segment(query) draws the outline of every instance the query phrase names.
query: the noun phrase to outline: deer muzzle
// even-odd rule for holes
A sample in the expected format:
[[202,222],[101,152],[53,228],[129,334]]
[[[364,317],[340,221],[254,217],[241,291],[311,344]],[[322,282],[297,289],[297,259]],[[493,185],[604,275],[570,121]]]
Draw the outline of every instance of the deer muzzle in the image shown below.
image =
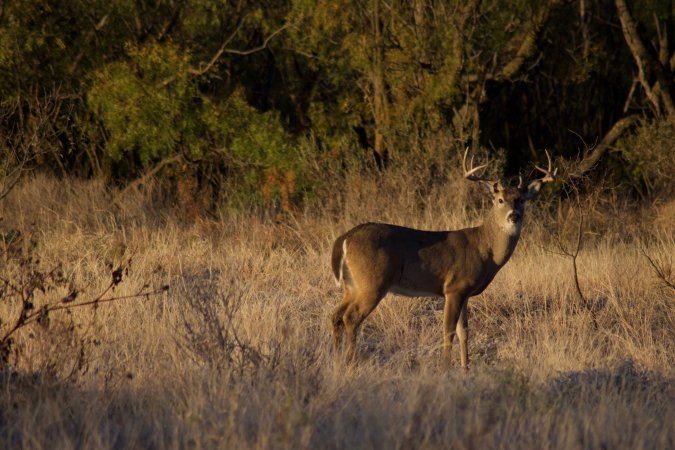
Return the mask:
[[520,213],[516,211],[512,211],[507,214],[507,221],[516,224],[520,222],[522,217]]

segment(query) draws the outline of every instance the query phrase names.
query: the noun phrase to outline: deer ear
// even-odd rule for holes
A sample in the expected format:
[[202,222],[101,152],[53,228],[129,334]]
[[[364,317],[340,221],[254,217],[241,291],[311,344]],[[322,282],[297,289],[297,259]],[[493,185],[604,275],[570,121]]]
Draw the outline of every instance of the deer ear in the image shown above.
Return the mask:
[[500,181],[479,180],[482,187],[486,194],[488,194],[492,199],[498,193],[504,190],[502,182]]
[[542,186],[542,182],[538,180],[535,180],[522,190],[523,194],[522,197],[525,201],[529,201],[533,200],[537,197]]
[[480,180],[479,184],[484,192],[484,193],[488,195],[492,198],[497,191],[496,190],[497,183],[491,182],[493,181],[484,180]]

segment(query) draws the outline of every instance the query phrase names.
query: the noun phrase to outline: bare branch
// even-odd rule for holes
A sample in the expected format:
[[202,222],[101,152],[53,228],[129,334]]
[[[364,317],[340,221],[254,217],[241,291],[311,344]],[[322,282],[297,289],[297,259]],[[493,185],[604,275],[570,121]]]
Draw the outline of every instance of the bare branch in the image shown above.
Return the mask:
[[628,112],[629,109],[631,105],[633,96],[635,92],[637,85],[639,81],[636,77],[631,84],[626,100],[624,104],[623,111],[624,113]]
[[9,174],[3,176],[3,178],[0,182],[0,201],[6,197],[12,190],[20,180],[23,173],[28,162],[27,160],[22,160],[18,166],[13,168]]
[[141,185],[145,183],[162,169],[166,166],[178,161],[183,155],[179,154],[162,160],[155,165],[146,172],[142,176],[128,184],[123,190],[116,195],[114,202],[118,202],[120,197],[121,197],[127,192],[131,189],[137,186]]
[[594,167],[608,149],[623,133],[627,129],[633,125],[638,121],[639,117],[638,115],[632,115],[623,118],[616,122],[603,138],[599,144],[589,153],[584,156],[582,160],[578,163],[573,171],[569,175],[570,177],[577,178],[581,177],[587,172]]
[[238,55],[249,55],[266,49],[270,41],[276,36],[294,24],[289,23],[285,24],[267,36],[261,45],[247,50],[242,50],[227,48],[227,46],[232,40],[234,38],[241,27],[243,22],[240,22],[234,31],[223,43],[219,49],[205,66],[198,69],[191,69],[189,74],[196,76],[200,76],[209,71],[224,53]]
[[234,30],[224,41],[219,49],[207,64],[203,67],[199,69],[191,69],[190,73],[195,76],[199,76],[202,75],[212,68],[225,51],[227,46],[234,38],[241,28],[243,24],[243,20],[240,20]]
[[162,41],[166,36],[176,25],[180,16],[182,9],[186,4],[183,2],[177,2],[173,7],[169,18],[165,21],[157,35],[157,40]]
[[660,63],[663,67],[667,67],[669,63],[668,36],[667,32],[667,28],[661,29],[661,25],[659,19],[654,12],[653,17],[657,34],[659,46],[657,50],[658,52],[658,59]]
[[675,284],[669,275],[671,271],[670,268],[666,269],[663,265],[656,262],[653,258],[648,255],[643,246],[640,246],[639,248],[642,254],[645,256],[656,275],[664,284],[667,287],[674,291],[675,291]]
[[3,123],[10,122],[10,126],[0,132],[0,200],[4,199],[16,185],[24,174],[28,171],[41,156],[48,153],[48,145],[56,134],[53,123],[55,119],[60,113],[63,101],[72,98],[61,94],[57,88],[52,92],[41,95],[35,92],[35,99],[16,100],[13,104],[3,105],[0,115],[0,119]]
[[[575,187],[576,203],[576,209],[578,217],[577,223],[576,236],[573,249],[569,250],[563,242],[563,231],[558,230],[555,235],[556,246],[558,247],[558,251],[536,244],[540,248],[549,253],[557,255],[565,258],[569,258],[572,264],[572,270],[574,286],[578,299],[585,304],[587,300],[581,288],[579,278],[578,257],[583,245],[584,229],[584,216],[577,189]],[[570,209],[570,214],[573,212]]]
[[541,8],[529,24],[529,28],[524,32],[524,36],[514,58],[502,67],[496,77],[497,80],[507,80],[511,78],[519,72],[525,62],[535,52],[539,32],[547,21],[549,17],[551,8],[557,1],[553,1]]

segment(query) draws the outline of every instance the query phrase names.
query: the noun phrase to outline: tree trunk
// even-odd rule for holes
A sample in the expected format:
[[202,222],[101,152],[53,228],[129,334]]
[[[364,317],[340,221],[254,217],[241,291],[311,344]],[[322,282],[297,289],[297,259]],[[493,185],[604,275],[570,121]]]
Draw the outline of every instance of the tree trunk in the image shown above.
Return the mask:
[[385,73],[385,62],[384,41],[381,28],[380,9],[380,0],[372,0],[373,7],[371,19],[371,25],[374,38],[374,45],[372,75],[373,103],[373,116],[375,124],[374,137],[374,148],[376,161],[377,165],[381,168],[385,165],[390,153],[389,148],[391,143],[386,141],[385,136],[389,129],[389,110],[386,90]]
[[[665,108],[665,112],[672,123],[675,124],[675,105],[670,91],[672,87],[665,70],[659,61],[652,57],[639,36],[636,25],[624,0],[615,0],[615,4],[622,27],[625,40],[635,60],[638,67],[638,77],[647,97],[654,107],[658,115],[662,112],[661,104]],[[654,84],[651,83],[650,78],[655,78]]]

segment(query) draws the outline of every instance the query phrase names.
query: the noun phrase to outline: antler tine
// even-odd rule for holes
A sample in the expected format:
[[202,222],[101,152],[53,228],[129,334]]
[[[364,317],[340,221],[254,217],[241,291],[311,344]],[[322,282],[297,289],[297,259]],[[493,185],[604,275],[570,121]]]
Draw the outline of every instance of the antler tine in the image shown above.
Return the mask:
[[545,150],[548,162],[548,168],[544,169],[536,165],[535,166],[536,169],[545,174],[542,178],[536,179],[530,182],[526,189],[522,188],[520,188],[524,190],[524,195],[526,200],[531,200],[537,196],[543,184],[548,182],[552,182],[556,180],[557,168],[553,169],[553,164],[549,152]]
[[474,155],[472,155],[470,163],[471,168],[467,170],[466,161],[469,149],[467,146],[463,158],[463,169],[465,178],[471,181],[490,181],[486,179],[475,175],[474,174],[478,171],[488,166],[488,164],[481,165],[477,167],[473,168]]
[[539,180],[542,182],[550,182],[554,181],[558,170],[558,168],[553,169],[552,165],[552,161],[549,154],[548,150],[545,150],[548,162],[548,169],[544,169],[536,165],[535,166],[536,169],[545,174],[545,176]]

